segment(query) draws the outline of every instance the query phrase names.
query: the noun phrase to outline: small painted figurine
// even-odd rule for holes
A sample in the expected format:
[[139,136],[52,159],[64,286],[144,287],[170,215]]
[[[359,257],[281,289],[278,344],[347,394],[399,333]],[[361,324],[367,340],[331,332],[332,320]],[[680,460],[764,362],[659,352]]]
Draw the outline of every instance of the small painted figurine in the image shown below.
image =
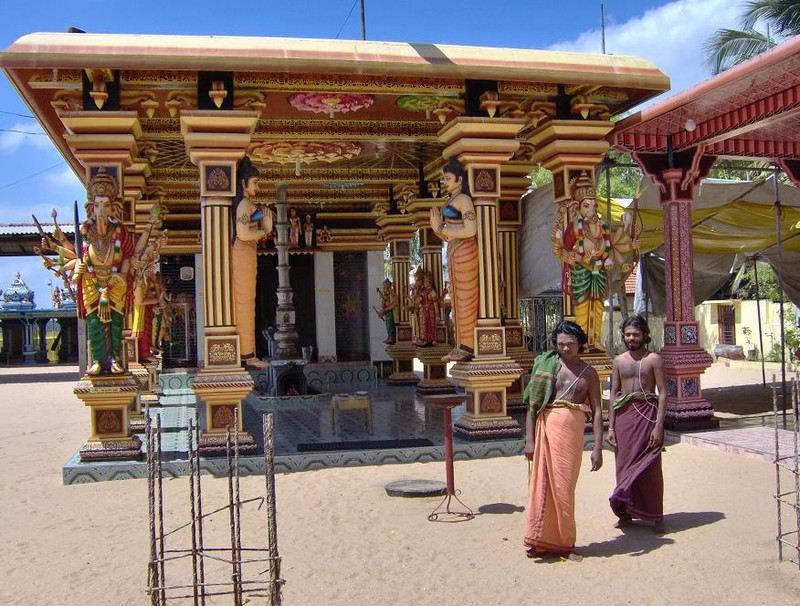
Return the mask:
[[324,225],[323,228],[318,235],[317,240],[320,243],[327,243],[332,240],[332,236],[326,225]]
[[381,302],[381,310],[377,312],[379,317],[384,320],[386,325],[387,337],[383,342],[387,344],[394,344],[396,339],[395,324],[395,312],[398,306],[397,300],[392,281],[388,278],[383,281],[382,288],[376,289],[379,294]]
[[296,209],[293,207],[289,209],[289,216],[288,220],[289,224],[289,243],[291,248],[298,248],[300,245],[300,237],[302,229],[301,222]]
[[439,297],[433,285],[433,278],[429,271],[423,272],[423,282],[421,294],[422,339],[425,345],[437,345],[437,338],[436,333],[439,305]]
[[305,248],[309,248],[313,247],[313,242],[315,227],[310,214],[305,214],[305,221],[303,225],[304,239]]

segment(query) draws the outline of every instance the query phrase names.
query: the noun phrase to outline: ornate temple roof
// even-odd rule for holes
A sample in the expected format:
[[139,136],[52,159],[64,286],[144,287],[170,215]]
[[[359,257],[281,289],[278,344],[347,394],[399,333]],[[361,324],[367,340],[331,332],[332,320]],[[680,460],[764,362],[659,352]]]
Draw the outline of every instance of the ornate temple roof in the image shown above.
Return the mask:
[[[215,111],[210,98],[222,108],[257,117],[248,152],[261,173],[260,198],[273,198],[275,182],[287,182],[289,204],[314,215],[318,225],[327,224],[339,239],[380,244],[374,222],[377,204],[385,206],[424,179],[437,179],[445,146],[437,136],[443,125],[460,115],[495,123],[510,118],[528,121],[520,136],[557,111],[571,119],[609,119],[668,89],[670,80],[647,60],[626,56],[393,42],[243,37],[36,33],[23,36],[0,54],[0,64],[75,173],[86,181],[85,168],[68,141],[74,135],[97,138],[84,153],[107,149],[109,133],[133,133],[127,152],[134,162],[125,168],[125,182],[142,181],[150,199],[157,197],[169,210],[164,226],[169,232],[168,252],[197,252],[199,227],[198,170],[188,157],[181,119],[188,111]],[[147,207],[126,209],[131,223],[146,215]],[[495,95],[486,106],[481,99],[486,90]]]
[[16,273],[14,281],[2,294],[2,303],[0,303],[0,311],[21,311],[30,310],[35,307],[34,298],[34,292],[25,283],[21,277],[20,273]]

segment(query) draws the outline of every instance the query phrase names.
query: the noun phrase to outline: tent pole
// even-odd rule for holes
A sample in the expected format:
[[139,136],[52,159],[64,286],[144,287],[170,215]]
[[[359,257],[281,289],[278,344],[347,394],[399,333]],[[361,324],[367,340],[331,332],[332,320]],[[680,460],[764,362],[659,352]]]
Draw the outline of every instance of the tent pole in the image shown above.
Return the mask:
[[778,184],[778,166],[774,165],[776,171],[773,175],[774,182],[775,202],[777,246],[778,266],[779,313],[780,329],[781,363],[782,389],[782,423],[785,430],[787,426],[786,415],[787,400],[786,385],[785,342],[784,311],[784,288],[783,284],[782,235],[781,223],[782,213]]
[[[614,283],[613,268],[610,268],[607,274],[609,278],[609,311],[608,326],[607,349],[609,355],[614,355],[614,334],[613,330],[614,326]],[[612,233],[611,191],[610,171],[611,169],[611,158],[606,154],[605,178],[606,182],[607,212],[607,220],[609,233]]]
[[762,379],[762,386],[766,386],[765,364],[765,360],[763,344],[763,336],[762,321],[760,307],[760,291],[757,268],[757,258],[755,256],[751,258],[753,265],[756,294],[757,313],[759,337],[759,347],[761,363]]

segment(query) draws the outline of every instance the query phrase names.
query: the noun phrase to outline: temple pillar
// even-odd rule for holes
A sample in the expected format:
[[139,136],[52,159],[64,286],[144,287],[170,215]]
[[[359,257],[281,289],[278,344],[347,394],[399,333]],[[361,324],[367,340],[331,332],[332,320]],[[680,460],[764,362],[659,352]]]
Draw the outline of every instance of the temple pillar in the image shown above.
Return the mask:
[[[533,148],[531,160],[550,171],[553,177],[554,200],[559,206],[557,216],[569,216],[577,210],[571,208],[570,183],[585,172],[594,184],[595,180],[595,167],[604,157],[609,147],[609,143],[605,138],[613,128],[613,123],[609,120],[575,118],[573,119],[547,119],[525,136]],[[594,367],[603,382],[611,376],[612,362],[606,352],[599,350],[582,354],[582,359]],[[564,288],[563,293],[563,319],[576,321],[572,298]]]
[[289,229],[287,195],[287,185],[280,182],[277,186],[276,210],[277,214],[277,238],[276,245],[278,261],[277,266],[278,276],[276,322],[276,328],[275,339],[277,343],[277,350],[272,359],[297,361],[299,357],[296,344],[298,336],[295,326],[295,311],[293,303],[293,292],[290,285],[289,245],[288,233]]
[[[448,343],[446,320],[442,307],[439,303],[437,316],[436,339],[436,345],[416,346],[416,357],[422,362],[424,369],[424,378],[417,385],[417,391],[424,395],[430,394],[453,393],[455,389],[447,377],[447,364],[441,360],[452,348]],[[427,225],[423,223],[419,233],[423,270],[431,274],[433,278],[433,287],[441,300],[444,286],[442,254],[443,242]]]
[[501,322],[501,300],[498,227],[498,203],[500,196],[501,168],[512,156],[519,146],[516,136],[525,124],[525,120],[514,118],[457,117],[442,128],[437,135],[445,145],[444,158],[456,156],[466,172],[477,220],[479,299],[474,358],[466,362],[458,362],[450,370],[451,377],[466,391],[467,399],[466,412],[454,424],[454,432],[468,438],[501,437],[521,436],[520,425],[507,414],[506,389],[521,377],[521,368],[506,352],[506,331]]
[[388,241],[392,268],[392,282],[397,304],[395,319],[395,342],[386,346],[386,351],[393,363],[393,371],[388,378],[388,383],[392,385],[415,385],[419,380],[413,369],[416,349],[412,342],[411,328],[407,303],[409,288],[410,256],[410,241],[415,229],[408,222],[408,217],[401,215],[383,215],[376,220],[383,238]]
[[36,324],[35,320],[30,320],[22,313],[23,332],[23,345],[22,349],[23,353],[23,364],[28,365],[32,365],[36,363],[36,352],[33,345]]
[[[131,227],[131,215],[129,203],[125,196],[125,170],[133,165],[138,154],[137,139],[141,137],[142,131],[137,111],[66,111],[58,110],[58,116],[69,132],[64,139],[86,171],[84,180],[87,184],[100,168],[116,179],[123,205],[122,222]],[[79,452],[82,460],[101,460],[138,458],[141,454],[141,440],[131,431],[131,414],[138,412],[137,381],[129,372],[117,375],[84,376],[74,389],[74,394],[90,408],[91,434]],[[86,352],[85,322],[78,320],[79,348],[79,364],[83,372],[86,367],[81,360],[81,351]],[[124,367],[128,344],[123,340],[120,361]]]
[[665,428],[679,430],[709,428],[718,426],[712,405],[702,397],[700,377],[713,361],[712,356],[699,346],[699,325],[694,316],[693,261],[691,209],[695,187],[708,173],[716,160],[716,156],[704,156],[702,145],[694,149],[666,154],[646,153],[634,153],[633,157],[659,189],[664,216],[665,246],[666,316],[664,327],[664,345],[660,353],[665,366],[667,397]]
[[518,232],[522,217],[521,200],[527,189],[530,182],[527,176],[532,170],[531,161],[512,160],[502,165],[501,174],[501,195],[499,203],[498,236],[498,249],[499,253],[501,312],[505,328],[507,353],[522,369],[523,375],[506,389],[507,408],[508,412],[523,412],[526,408],[522,400],[525,376],[529,374],[534,360],[532,353],[525,347],[524,336],[519,316],[519,285],[520,281]]
[[239,444],[241,452],[254,452],[257,444],[243,426],[242,401],[254,387],[252,376],[240,364],[240,346],[235,324],[231,277],[231,237],[232,233],[231,208],[236,189],[236,163],[245,153],[258,118],[258,112],[218,110],[181,111],[181,128],[189,157],[199,168],[201,220],[201,245],[203,261],[204,321],[203,354],[204,365],[191,383],[191,387],[205,406],[205,421],[199,445],[200,451],[206,454],[225,454],[226,428],[233,427],[236,417],[239,434]]

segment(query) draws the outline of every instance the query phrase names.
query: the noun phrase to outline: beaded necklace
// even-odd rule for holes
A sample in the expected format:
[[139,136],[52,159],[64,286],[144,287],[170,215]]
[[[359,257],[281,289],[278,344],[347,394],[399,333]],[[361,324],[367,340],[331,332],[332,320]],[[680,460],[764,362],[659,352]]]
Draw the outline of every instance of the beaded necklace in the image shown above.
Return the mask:
[[[606,222],[601,221],[602,237],[604,248],[600,258],[589,261],[593,265],[592,273],[597,273],[605,266],[607,267],[611,265],[610,252],[611,254],[611,240],[609,228]],[[580,215],[577,220],[577,249],[582,258],[585,254],[584,243],[585,234],[584,229],[584,218]]]

